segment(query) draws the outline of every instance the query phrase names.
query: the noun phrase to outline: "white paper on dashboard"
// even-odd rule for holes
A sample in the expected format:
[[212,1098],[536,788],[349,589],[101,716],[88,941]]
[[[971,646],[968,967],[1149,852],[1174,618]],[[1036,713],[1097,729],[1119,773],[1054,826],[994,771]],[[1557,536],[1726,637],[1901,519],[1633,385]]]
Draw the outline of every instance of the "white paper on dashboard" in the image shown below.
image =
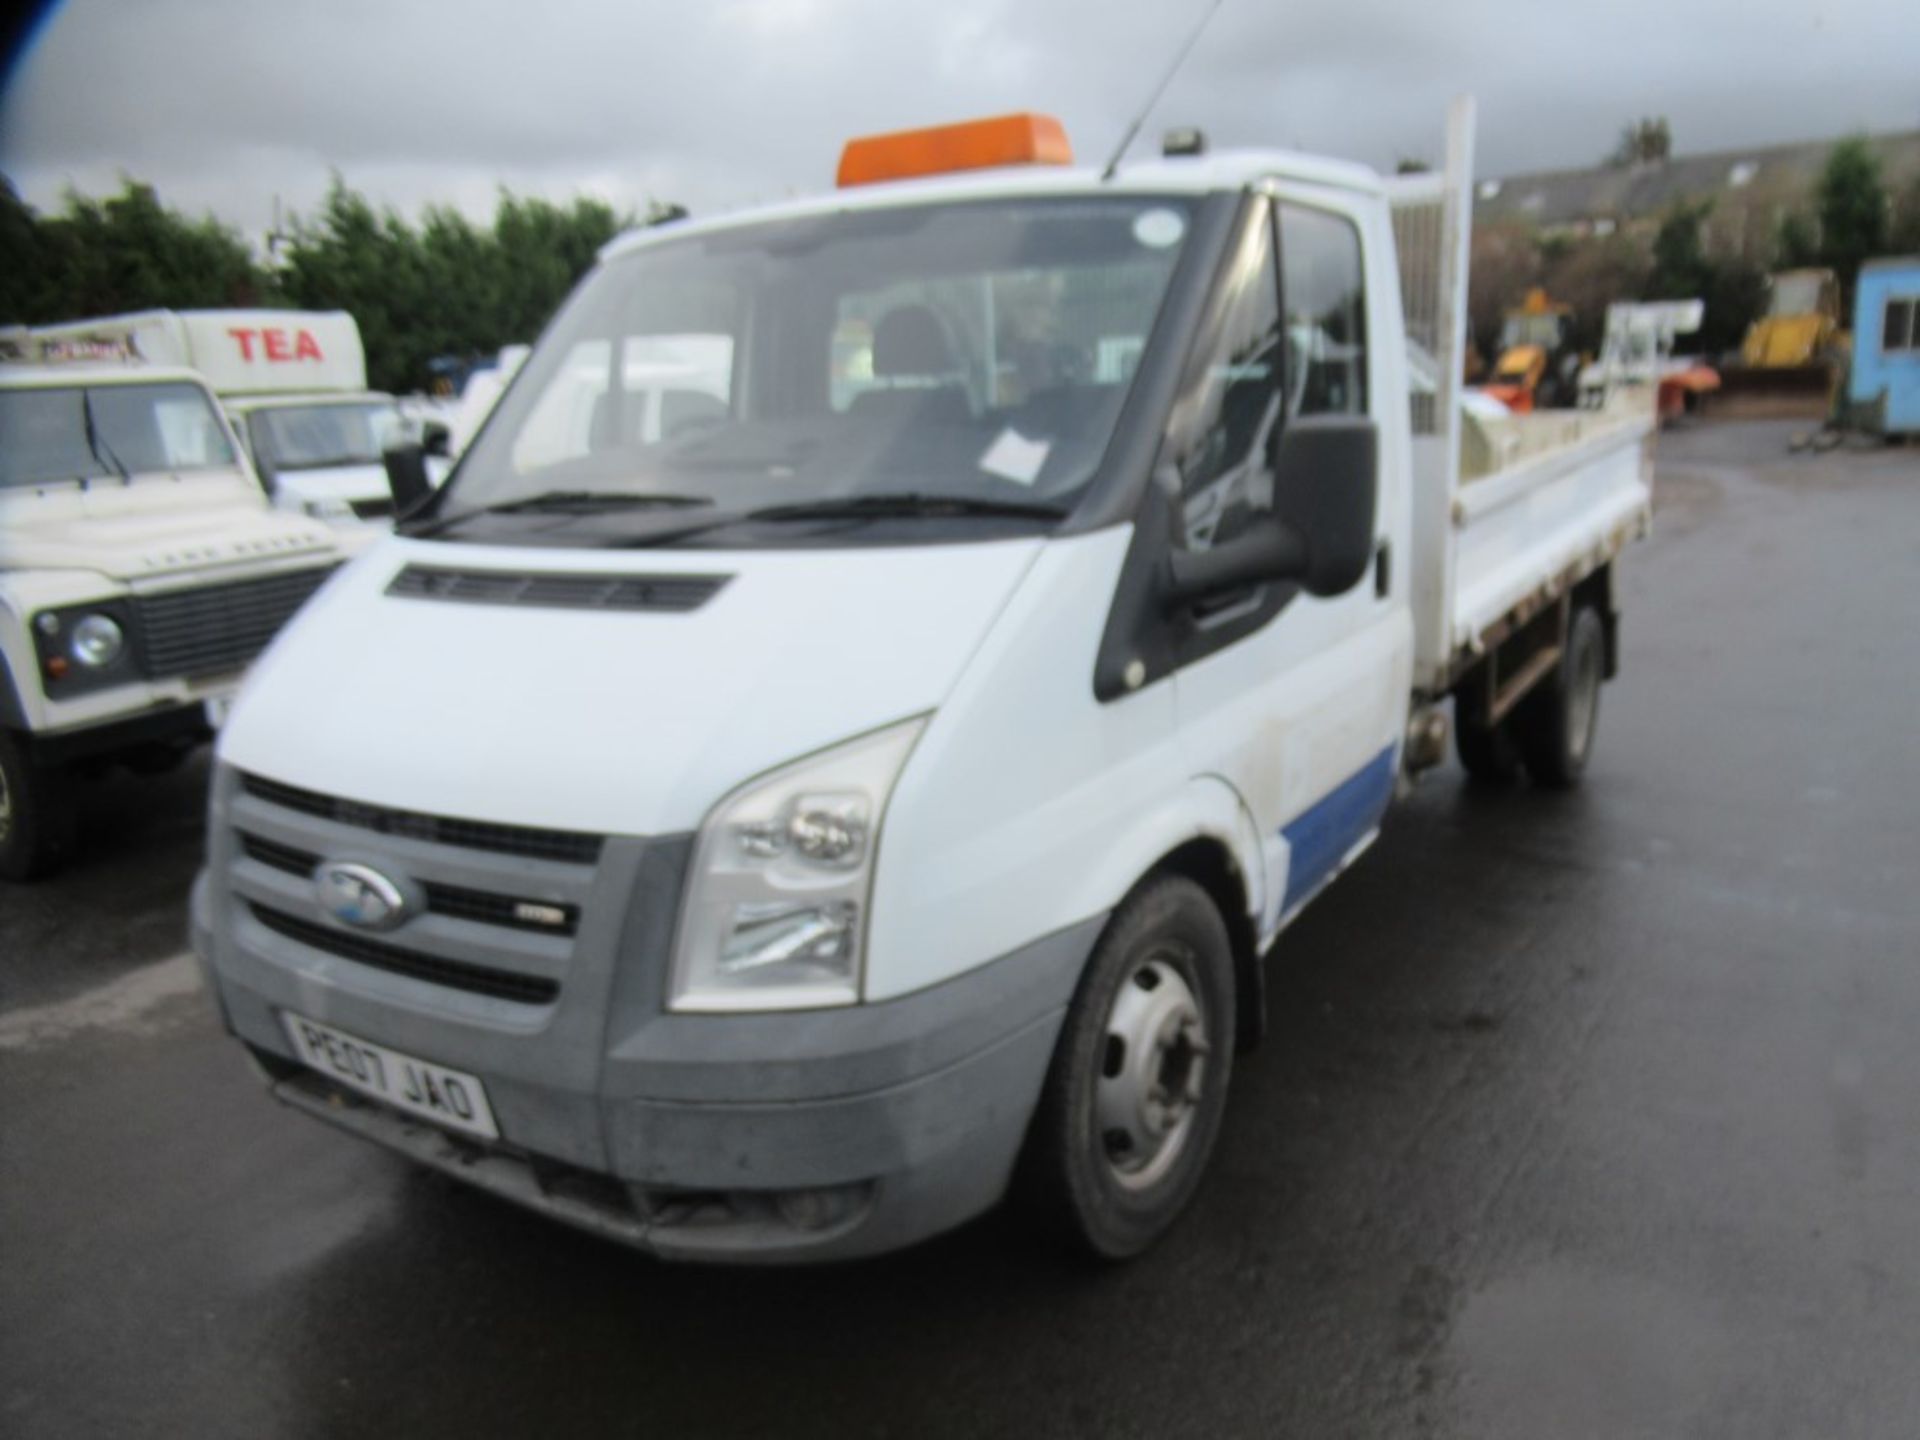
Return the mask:
[[978,461],[979,468],[1013,482],[1024,485],[1032,485],[1043,467],[1050,450],[1050,442],[1043,440],[1029,440],[1010,427],[1003,430]]

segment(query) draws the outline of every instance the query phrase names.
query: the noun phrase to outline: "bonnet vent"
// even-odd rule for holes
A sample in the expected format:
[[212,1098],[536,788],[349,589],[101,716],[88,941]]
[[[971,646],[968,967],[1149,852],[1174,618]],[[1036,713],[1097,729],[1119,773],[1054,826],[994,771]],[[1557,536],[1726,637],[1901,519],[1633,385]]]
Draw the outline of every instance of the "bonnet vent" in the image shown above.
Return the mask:
[[489,605],[620,611],[688,612],[700,608],[732,578],[726,575],[545,573],[458,569],[408,564],[390,583],[385,593],[395,597]]

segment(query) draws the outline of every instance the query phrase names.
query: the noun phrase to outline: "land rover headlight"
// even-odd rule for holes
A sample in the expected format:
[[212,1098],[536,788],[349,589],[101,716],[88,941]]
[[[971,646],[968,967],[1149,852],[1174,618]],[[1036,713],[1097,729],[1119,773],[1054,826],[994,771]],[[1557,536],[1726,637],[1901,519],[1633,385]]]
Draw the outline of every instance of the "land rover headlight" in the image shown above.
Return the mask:
[[698,838],[676,946],[668,1005],[674,1011],[786,1010],[851,1004],[859,1001],[875,851],[880,825],[892,787],[926,721],[918,718],[860,737],[758,778],[726,797],[709,813]]
[[69,643],[70,653],[77,663],[92,669],[101,669],[113,664],[124,653],[125,639],[121,626],[109,616],[96,613],[86,615],[73,626]]

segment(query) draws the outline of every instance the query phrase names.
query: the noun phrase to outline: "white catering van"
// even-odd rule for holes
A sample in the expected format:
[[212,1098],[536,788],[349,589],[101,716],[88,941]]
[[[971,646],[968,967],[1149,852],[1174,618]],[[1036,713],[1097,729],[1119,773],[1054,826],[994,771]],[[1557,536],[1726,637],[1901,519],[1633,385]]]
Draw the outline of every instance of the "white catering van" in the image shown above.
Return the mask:
[[211,734],[235,692],[244,667],[341,559],[335,531],[315,521],[269,510],[227,423],[200,377],[186,369],[81,364],[0,366],[0,878],[18,880],[46,873],[66,858],[76,834],[69,785],[76,774],[114,762],[149,771],[166,768]]
[[[1568,786],[1588,759],[1600,682],[1615,666],[1614,556],[1649,524],[1651,410],[1463,420],[1460,407],[1471,110],[1461,106],[1444,174],[1388,182],[1355,165],[1269,151],[1167,158],[1102,173],[1043,162],[1066,148],[1056,124],[1029,115],[851,144],[836,193],[617,239],[562,309],[435,503],[354,562],[263,658],[222,735],[192,929],[224,1017],[285,1103],[557,1218],[670,1257],[759,1262],[852,1256],[904,1245],[981,1213],[1021,1175],[1067,1233],[1102,1256],[1138,1253],[1186,1206],[1215,1142],[1233,1068],[1263,1030],[1262,957],[1292,919],[1370,844],[1407,775],[1440,759],[1451,713],[1475,774]],[[1406,376],[1410,340],[1445,360],[1419,394]]]
[[[40,327],[31,332],[46,359],[78,357],[149,361],[199,370],[222,401],[273,503],[351,529],[388,526],[394,507],[383,465],[384,449],[411,436],[414,427],[393,396],[367,389],[364,349],[355,319],[348,313],[271,310],[164,311],[155,310]],[[432,425],[435,453],[446,454],[445,427]]]

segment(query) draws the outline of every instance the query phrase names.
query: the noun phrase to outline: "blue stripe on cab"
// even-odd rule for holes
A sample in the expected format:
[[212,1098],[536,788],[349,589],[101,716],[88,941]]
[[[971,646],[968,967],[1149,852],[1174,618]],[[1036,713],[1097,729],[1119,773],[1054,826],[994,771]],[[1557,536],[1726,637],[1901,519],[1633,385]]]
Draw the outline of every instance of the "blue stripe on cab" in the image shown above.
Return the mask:
[[1325,880],[1351,848],[1379,823],[1392,794],[1394,749],[1390,744],[1356,773],[1280,830],[1289,847],[1288,871],[1282,914],[1289,912]]

